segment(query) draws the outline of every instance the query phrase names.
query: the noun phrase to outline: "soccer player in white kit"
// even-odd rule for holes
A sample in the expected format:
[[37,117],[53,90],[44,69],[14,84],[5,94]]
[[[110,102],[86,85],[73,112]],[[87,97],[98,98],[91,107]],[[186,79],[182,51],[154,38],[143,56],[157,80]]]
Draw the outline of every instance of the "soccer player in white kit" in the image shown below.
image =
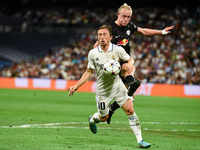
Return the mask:
[[142,138],[141,129],[139,119],[134,111],[133,107],[132,96],[128,96],[127,92],[128,92],[119,75],[111,76],[104,73],[103,66],[106,61],[113,59],[119,62],[121,59],[128,62],[127,65],[122,66],[123,70],[127,70],[132,71],[134,70],[134,65],[133,67],[134,60],[126,53],[124,49],[118,46],[111,43],[112,35],[112,27],[109,25],[104,25],[98,28],[97,34],[99,43],[99,46],[91,50],[88,55],[88,64],[87,69],[80,79],[75,85],[71,86],[69,92],[69,96],[73,96],[73,93],[92,76],[94,69],[97,73],[97,82],[96,97],[98,104],[98,111],[93,116],[89,116],[89,123],[90,129],[95,135],[97,132],[97,128],[96,123],[103,122],[108,119],[109,111],[109,106],[113,98],[124,111],[126,113],[129,120],[130,127],[136,136],[139,147],[147,148],[151,146],[151,144],[145,142]]

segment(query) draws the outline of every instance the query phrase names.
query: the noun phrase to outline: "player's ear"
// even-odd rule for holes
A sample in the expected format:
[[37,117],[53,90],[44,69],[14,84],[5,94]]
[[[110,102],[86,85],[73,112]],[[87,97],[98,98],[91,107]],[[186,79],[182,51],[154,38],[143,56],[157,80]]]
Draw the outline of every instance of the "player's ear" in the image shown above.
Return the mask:
[[111,34],[110,38],[110,42],[112,40],[113,36]]

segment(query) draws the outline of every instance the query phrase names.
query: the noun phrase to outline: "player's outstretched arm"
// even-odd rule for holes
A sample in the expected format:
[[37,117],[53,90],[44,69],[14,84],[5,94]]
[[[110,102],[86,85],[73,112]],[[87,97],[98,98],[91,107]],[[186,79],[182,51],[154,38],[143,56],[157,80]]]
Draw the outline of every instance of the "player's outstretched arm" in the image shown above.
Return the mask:
[[87,81],[88,81],[90,77],[91,77],[93,73],[93,69],[89,69],[89,67],[82,76],[80,80],[74,85],[70,87],[69,92],[69,96],[73,96],[73,93],[83,84]]
[[145,36],[158,35],[165,35],[171,32],[169,31],[171,30],[175,27],[173,26],[168,26],[170,27],[166,27],[166,28],[162,30],[158,30],[146,28],[142,28],[138,27],[138,31],[137,29],[136,34],[145,35]]

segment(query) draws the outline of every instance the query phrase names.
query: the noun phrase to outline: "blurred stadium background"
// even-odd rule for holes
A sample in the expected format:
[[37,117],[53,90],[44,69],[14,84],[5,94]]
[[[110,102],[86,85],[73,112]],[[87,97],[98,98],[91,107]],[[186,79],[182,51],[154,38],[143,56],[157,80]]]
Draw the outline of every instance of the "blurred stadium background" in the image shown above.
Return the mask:
[[[135,59],[137,70],[135,76],[144,83],[194,85],[198,85],[197,92],[200,96],[199,84],[200,86],[200,0],[165,0],[161,1],[157,0],[145,1],[133,0],[122,1],[90,0],[75,0],[71,1],[67,0],[0,0],[0,77],[38,78],[46,79],[55,79],[78,80],[86,69],[88,51],[91,49],[96,40],[96,29],[101,25],[117,17],[117,9],[125,2],[133,7],[133,11],[132,22],[138,26],[145,28],[161,29],[171,25],[175,25],[175,29],[168,36],[155,36],[149,37],[132,35],[131,40],[131,56]],[[95,75],[91,80],[96,81]]]
[[124,1],[114,0],[0,0],[0,124],[0,149],[41,149],[45,150],[60,149],[86,150],[91,149],[99,150],[106,149],[112,150],[137,149],[138,147],[123,111],[116,111],[111,124],[102,123],[98,124],[98,134],[92,134],[89,130],[87,117],[96,111],[95,93],[95,75],[81,87],[77,93],[73,97],[69,97],[66,90],[78,80],[86,69],[88,52],[96,41],[96,31],[99,26],[117,17],[117,9],[125,2],[133,7],[132,21],[138,26],[162,30],[166,26],[175,25],[175,29],[168,35],[147,37],[131,35],[131,55],[136,61],[137,70],[135,76],[143,82],[136,92],[134,109],[139,117],[142,126],[143,138],[152,144],[151,149],[161,150],[199,150],[200,128],[199,112],[200,98],[200,0],[128,0]]

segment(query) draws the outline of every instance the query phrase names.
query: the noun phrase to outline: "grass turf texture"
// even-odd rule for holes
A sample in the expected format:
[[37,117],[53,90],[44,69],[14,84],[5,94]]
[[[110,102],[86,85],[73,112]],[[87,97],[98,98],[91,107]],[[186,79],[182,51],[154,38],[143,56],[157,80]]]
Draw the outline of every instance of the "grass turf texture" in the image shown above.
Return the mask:
[[[47,150],[58,149],[85,150],[126,150],[139,149],[136,139],[129,126],[128,119],[125,113],[120,109],[115,112],[111,121],[111,124],[101,123],[97,124],[98,129],[97,134],[93,134],[89,129],[88,124],[88,116],[93,114],[97,111],[94,93],[82,93],[76,92],[73,97],[69,97],[68,92],[58,91],[26,90],[0,89],[0,150],[16,149],[23,150],[21,149],[32,150],[36,149]],[[200,112],[199,108],[200,104],[200,99],[161,97],[135,96],[134,109],[140,119],[143,137],[146,142],[150,142],[152,145],[150,149],[154,150],[195,150],[200,149]]]

